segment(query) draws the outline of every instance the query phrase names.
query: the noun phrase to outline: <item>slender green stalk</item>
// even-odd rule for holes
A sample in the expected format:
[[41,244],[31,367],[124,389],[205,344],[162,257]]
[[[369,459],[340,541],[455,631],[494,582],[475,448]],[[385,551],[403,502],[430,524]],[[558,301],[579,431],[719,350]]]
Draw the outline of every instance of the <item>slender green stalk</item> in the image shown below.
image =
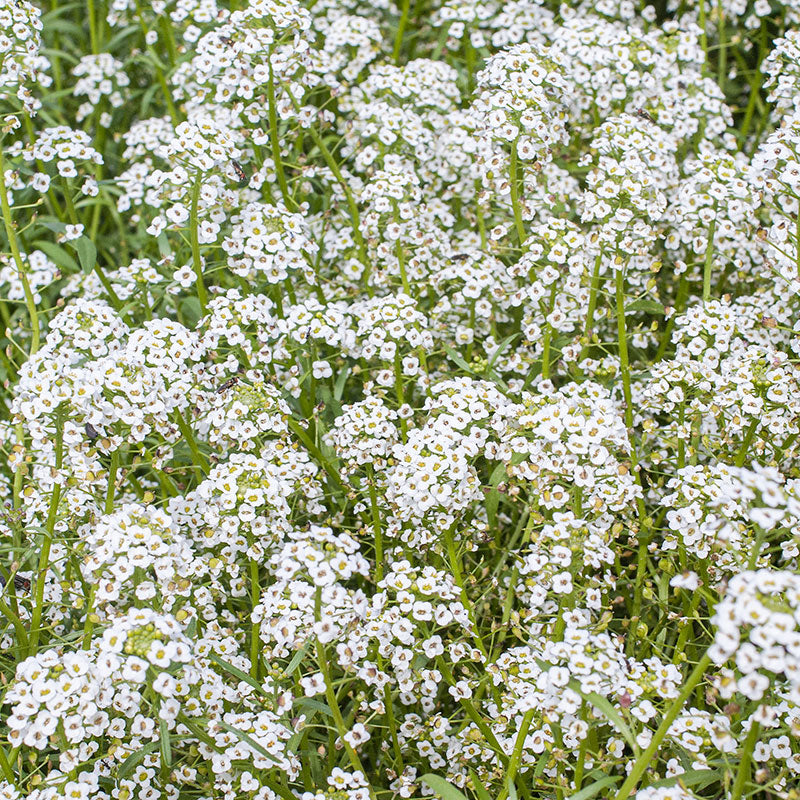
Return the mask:
[[[333,717],[335,726],[350,761],[354,769],[361,772],[367,781],[368,792],[371,800],[377,800],[375,793],[369,781],[369,772],[363,766],[357,752],[344,738],[348,731],[348,727],[345,722],[340,709],[334,688],[330,667],[327,659],[324,645],[317,639],[315,643],[316,659],[325,683],[325,694],[328,706]],[[317,587],[315,602],[315,616],[318,621],[321,616],[321,589]]]
[[517,235],[520,247],[522,247],[526,237],[521,208],[519,201],[519,181],[522,176],[518,174],[522,171],[518,166],[517,140],[515,140],[511,147],[511,151],[509,169],[509,177],[512,207]]
[[703,677],[711,662],[710,656],[706,653],[695,667],[685,683],[677,698],[673,701],[662,720],[646,750],[642,752],[635,761],[631,771],[613,800],[627,800],[634,792],[646,770],[654,761],[659,747],[689,697]]
[[111,455],[108,476],[104,510],[107,515],[113,512],[116,487],[116,478],[120,460],[119,450],[115,450]]
[[209,465],[207,460],[200,451],[194,436],[191,426],[188,425],[180,410],[176,409],[175,413],[175,417],[181,433],[189,447],[192,454],[198,480],[202,480],[204,476],[209,472]]
[[730,800],[740,800],[743,794],[746,785],[750,777],[753,751],[760,733],[760,724],[751,719],[751,724],[745,741],[734,784],[731,791]]
[[[32,615],[30,624],[29,655],[34,655],[37,651],[38,642],[40,637],[41,623],[44,607],[44,596],[46,580],[49,569],[49,559],[61,495],[61,484],[56,482],[52,491],[47,517],[42,538],[42,543],[39,556]],[[62,467],[63,459],[63,419],[61,413],[57,411],[55,421],[55,461],[54,466],[57,476]]]
[[401,14],[396,33],[394,42],[392,59],[395,63],[399,63],[399,58],[405,29],[408,21],[410,6],[410,0],[402,0]]
[[[260,630],[260,622],[253,622],[251,629],[250,654],[251,666],[250,674],[255,680],[259,680],[260,670],[260,649],[261,645]],[[253,608],[259,603],[261,597],[259,575],[259,565],[257,560],[251,558],[248,563],[249,567],[250,581],[250,601]]]
[[760,420],[757,416],[751,422],[746,432],[745,437],[735,459],[735,466],[742,467],[747,459],[748,452],[759,424]]
[[711,268],[714,251],[714,236],[716,224],[716,220],[712,220],[709,227],[707,245],[704,261],[703,282],[703,294],[702,298],[704,303],[708,303],[711,298]]
[[800,277],[800,210],[799,208],[795,223],[795,257],[798,274]]
[[589,301],[586,320],[584,328],[584,337],[585,343],[583,344],[579,358],[579,362],[586,357],[590,344],[590,339],[593,328],[599,290],[601,282],[600,271],[603,256],[602,250],[596,257],[590,285]]
[[484,657],[488,657],[488,652],[484,644],[477,626],[477,621],[471,601],[465,587],[465,583],[459,557],[453,535],[453,529],[457,523],[444,530],[444,540],[449,564],[454,580],[460,591],[461,601],[468,613],[473,629],[473,638],[476,645]]
[[101,51],[99,49],[98,30],[94,0],[87,0],[87,6],[86,13],[88,18],[90,38],[91,50],[93,54],[97,54]]
[[708,71],[708,42],[706,30],[706,13],[705,0],[699,0],[698,5],[698,24],[701,30],[700,41],[704,56],[703,62],[701,69],[703,75],[706,75]]
[[[162,91],[163,98],[167,107],[168,113],[173,124],[177,126],[181,120],[180,116],[172,98],[171,91],[167,82],[165,74],[160,65],[160,61],[152,45],[146,44],[146,48],[151,57],[152,64],[155,72],[157,81]],[[137,15],[144,38],[146,43],[148,31],[148,27],[146,23],[140,1],[136,0]]]
[[631,437],[631,447],[634,451],[633,436],[633,415],[629,355],[628,351],[624,304],[625,300],[625,280],[623,268],[615,268],[615,293],[619,356],[621,373],[623,384],[623,393],[625,406],[624,411],[625,422]]
[[402,244],[398,239],[395,246],[395,252],[397,257],[403,291],[408,295],[411,296],[411,290],[408,279],[405,264],[405,259]]
[[727,55],[726,24],[725,15],[722,0],[718,0],[717,9],[718,59],[718,83],[724,92],[727,78]]
[[0,598],[0,612],[5,618],[11,622],[15,630],[17,640],[16,645],[12,650],[26,652],[28,649],[28,635],[25,627],[20,617]]
[[370,463],[368,467],[367,483],[370,500],[375,550],[375,561],[374,582],[376,586],[383,579],[383,535],[381,519],[376,490],[375,483],[374,471]]
[[199,243],[199,224],[198,213],[199,197],[201,186],[201,173],[199,169],[196,174],[191,199],[190,222],[190,236],[193,268],[196,276],[196,286],[202,314],[205,315],[207,307],[208,297],[203,278],[203,267]]
[[[551,362],[550,354],[553,330],[552,326],[548,320],[545,326],[543,345],[542,364],[542,376],[544,380],[549,379],[550,375],[550,370]],[[555,304],[557,285],[558,284],[554,283],[551,292],[548,314],[552,314]]]
[[367,292],[370,297],[374,296],[374,290],[369,281],[371,270],[371,265],[367,256],[365,244],[361,230],[359,211],[351,190],[333,156],[317,130],[312,125],[308,131],[322,155],[327,165],[342,188],[345,195],[351,220],[353,234],[359,254],[359,259],[364,266],[363,281]]
[[[459,701],[467,714],[475,724],[494,751],[499,760],[506,766],[509,760],[486,721],[470,699],[461,697]],[[456,682],[452,672],[446,661],[441,656],[437,656],[436,663],[438,668],[448,685],[455,686]]]
[[18,243],[15,226],[9,202],[5,180],[5,165],[2,149],[0,145],[0,204],[6,234],[12,254],[23,288],[25,301],[32,327],[30,354],[37,352],[40,344],[40,326],[35,299],[28,280]]
[[533,719],[534,711],[530,710],[525,713],[516,738],[513,752],[506,771],[503,788],[498,795],[497,800],[504,800],[510,793],[513,786],[520,763],[525,741]]
[[746,109],[741,128],[739,132],[739,143],[740,149],[744,149],[761,89],[761,71],[760,67],[768,48],[767,43],[767,33],[766,20],[762,19],[759,34],[759,46],[757,60],[752,76],[749,82],[750,88]]
[[89,595],[86,602],[86,614],[84,624],[82,645],[81,646],[83,650],[88,650],[91,645],[92,632],[95,624],[98,619],[93,611],[96,587],[93,584],[90,588]]
[[284,202],[289,211],[296,211],[297,205],[290,193],[282,162],[278,125],[273,66],[270,57],[269,66],[269,77],[267,86],[268,102],[268,112],[270,131],[270,143],[275,172]]

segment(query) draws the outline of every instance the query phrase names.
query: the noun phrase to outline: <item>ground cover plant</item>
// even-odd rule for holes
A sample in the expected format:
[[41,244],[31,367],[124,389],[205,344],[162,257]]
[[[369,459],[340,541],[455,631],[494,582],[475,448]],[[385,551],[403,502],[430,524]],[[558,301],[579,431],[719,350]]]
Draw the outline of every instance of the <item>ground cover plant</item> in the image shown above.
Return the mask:
[[629,0],[558,4],[549,0],[42,0],[0,0],[0,450],[0,800],[381,800],[437,796],[445,800],[800,799],[800,5],[769,0],[672,0],[652,6]]

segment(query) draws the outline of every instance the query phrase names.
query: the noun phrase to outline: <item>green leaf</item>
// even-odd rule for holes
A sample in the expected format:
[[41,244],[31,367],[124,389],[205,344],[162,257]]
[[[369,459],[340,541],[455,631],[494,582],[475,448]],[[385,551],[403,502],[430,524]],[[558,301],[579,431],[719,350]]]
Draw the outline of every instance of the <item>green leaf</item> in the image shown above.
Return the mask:
[[472,768],[469,768],[469,772],[472,782],[474,788],[479,800],[492,800],[491,796],[480,779]]
[[642,298],[627,305],[624,309],[626,313],[630,312],[641,311],[653,314],[663,315],[666,312],[664,306],[660,303],[651,299]]
[[66,224],[57,220],[53,219],[45,219],[43,218],[39,220],[39,224],[48,229],[56,233],[63,233],[66,229]]
[[456,352],[453,348],[448,345],[445,345],[445,350],[449,358],[460,367],[471,374],[475,374],[474,370],[469,365],[461,355]]
[[184,323],[188,328],[193,329],[196,325],[202,315],[202,309],[198,298],[194,296],[184,298],[181,304],[181,313],[184,318]]
[[166,231],[161,231],[156,240],[159,248],[159,252],[162,258],[166,257],[172,254],[172,250]]
[[496,514],[499,503],[500,495],[498,487],[506,475],[506,463],[500,463],[494,469],[491,474],[489,484],[492,490],[487,494],[485,505],[490,529],[494,528],[496,523]]
[[499,357],[507,350],[512,341],[521,334],[512,334],[501,341],[492,356],[487,366],[491,369],[494,365]]
[[147,755],[153,752],[161,746],[160,740],[156,742],[152,742],[139,748],[125,759],[125,760],[120,766],[117,772],[117,776],[118,780],[122,780],[128,776],[143,759]]
[[246,733],[218,719],[217,724],[225,730],[239,738],[250,746],[251,748],[265,757],[277,763],[280,762],[280,758],[270,753],[250,736]]
[[610,724],[617,729],[635,753],[639,753],[639,748],[634,736],[630,728],[607,698],[593,692],[587,693],[582,692],[577,681],[570,681],[569,686],[603,714]]
[[171,746],[170,733],[165,720],[161,718],[159,725],[160,738],[159,739],[161,755],[161,767],[163,772],[168,772],[172,764],[172,751]]
[[78,264],[70,254],[65,249],[50,241],[42,240],[37,240],[31,243],[36,248],[40,250],[54,263],[60,268],[64,269],[71,273],[79,272],[79,268]]
[[303,697],[296,699],[294,705],[300,708],[306,708],[311,709],[313,713],[319,712],[329,717],[333,718],[333,713],[327,705],[319,701],[309,698]]
[[617,783],[621,778],[617,776],[608,776],[598,780],[577,792],[569,796],[566,800],[588,800],[593,797],[604,789]]
[[669,787],[677,785],[679,783],[684,786],[704,785],[721,779],[719,771],[708,769],[700,769],[696,770],[689,770],[678,775],[653,782],[650,786],[655,787]]
[[94,268],[97,257],[97,250],[93,242],[84,235],[68,243],[77,252],[82,270],[85,274],[89,274]]
[[458,789],[446,780],[434,774],[429,773],[421,776],[420,780],[424,782],[443,800],[467,800],[464,794]]
[[225,671],[254,688],[257,692],[263,696],[272,698],[257,681],[248,674],[220,658],[217,654],[212,652],[208,656],[210,660],[219,666]]
[[295,653],[287,666],[284,670],[284,674],[288,676],[292,675],[298,667],[308,651],[311,645],[311,639],[304,644],[302,648]]
[[333,395],[336,400],[340,401],[342,397],[346,380],[349,374],[350,369],[347,365],[338,375],[335,383]]

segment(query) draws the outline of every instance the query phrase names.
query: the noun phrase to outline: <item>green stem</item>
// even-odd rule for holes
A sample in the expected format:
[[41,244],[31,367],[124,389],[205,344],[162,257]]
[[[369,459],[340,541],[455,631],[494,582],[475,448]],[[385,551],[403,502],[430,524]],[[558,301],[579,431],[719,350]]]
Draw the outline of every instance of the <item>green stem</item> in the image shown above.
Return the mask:
[[509,177],[512,207],[517,235],[519,242],[521,248],[526,238],[521,209],[519,202],[519,185],[517,143],[518,139],[513,142],[511,150],[509,170]]
[[[550,323],[546,322],[543,345],[542,364],[542,378],[546,380],[550,378],[550,353],[553,329]],[[551,292],[548,315],[552,314],[555,304],[557,284],[558,283],[554,282]]]
[[198,480],[200,481],[210,472],[208,461],[200,451],[191,428],[186,421],[180,410],[176,409],[175,414],[176,420],[180,430],[192,454]]
[[727,53],[726,49],[727,45],[725,35],[725,18],[722,0],[718,0],[717,11],[718,17],[717,21],[718,39],[718,83],[724,93],[725,88],[727,67]]
[[[172,98],[171,92],[164,73],[160,65],[160,61],[152,45],[147,44],[146,48],[151,58],[157,81],[162,91],[169,115],[174,126],[177,126],[181,120]],[[136,0],[137,15],[145,41],[147,40],[148,28],[144,18],[140,2]]]
[[708,43],[706,29],[706,15],[705,0],[699,0],[698,7],[698,24],[701,30],[700,41],[704,56],[703,63],[701,69],[703,75],[705,76],[708,71]]
[[752,754],[760,732],[760,724],[751,719],[751,724],[745,741],[741,758],[734,783],[731,791],[730,800],[740,800],[743,794],[745,786],[750,777],[752,758]]
[[[483,717],[469,698],[461,698],[459,701],[467,714],[483,735],[490,747],[494,750],[497,757],[503,765],[507,765],[509,761],[491,729]],[[436,663],[438,668],[448,685],[455,686],[456,682],[452,672],[449,666],[442,656],[437,656]]]
[[758,99],[760,95],[761,85],[760,77],[761,73],[760,67],[767,50],[767,35],[766,20],[762,19],[759,34],[759,50],[755,69],[749,82],[750,86],[748,101],[739,136],[739,143],[740,149],[744,149]]
[[[333,717],[335,726],[350,761],[355,770],[362,772],[368,782],[368,790],[371,800],[377,800],[375,793],[369,782],[369,772],[365,770],[357,753],[351,745],[344,738],[348,731],[348,727],[343,719],[334,688],[330,668],[323,645],[317,638],[315,645],[317,662],[324,679],[326,700]],[[321,614],[321,590],[317,588],[315,603],[315,616],[319,621]]]
[[760,420],[757,416],[751,422],[746,432],[745,437],[735,459],[735,466],[742,467],[747,459],[747,454],[757,429]]
[[87,8],[86,12],[88,17],[91,50],[93,54],[99,54],[99,48],[96,14],[94,0],[87,0]]
[[382,580],[383,574],[383,543],[382,526],[375,485],[374,471],[372,465],[368,464],[368,472],[367,481],[370,500],[373,528],[375,552],[375,565],[374,582],[376,586]]
[[396,63],[398,63],[402,44],[403,36],[408,21],[410,5],[410,0],[403,0],[401,10],[401,14],[396,33],[394,42],[392,59]]
[[363,281],[367,292],[370,297],[374,296],[374,291],[369,281],[371,266],[367,254],[365,244],[361,230],[358,208],[352,193],[338,165],[317,130],[312,126],[307,129],[319,149],[326,163],[345,194],[354,237],[359,254],[359,259],[364,266]]
[[634,763],[632,768],[614,800],[626,800],[631,796],[648,767],[653,764],[659,747],[684,705],[696,686],[704,676],[706,670],[711,663],[710,655],[705,654],[689,676],[677,698],[673,701],[646,750],[641,753]]
[[582,361],[586,356],[590,345],[590,339],[592,332],[594,323],[594,319],[601,280],[600,275],[600,270],[602,259],[602,250],[596,257],[590,285],[589,301],[586,320],[584,328],[584,341],[578,361]]
[[113,512],[116,486],[116,477],[120,460],[119,451],[115,450],[111,455],[108,476],[104,510],[105,514],[110,514]]
[[633,452],[633,417],[629,358],[625,320],[624,304],[625,300],[625,280],[623,268],[615,268],[615,290],[618,344],[621,374],[623,383],[623,393],[625,406],[624,413],[625,420],[631,439],[631,447]]
[[[33,609],[30,626],[29,649],[29,655],[34,655],[37,650],[44,607],[44,594],[47,575],[49,568],[49,557],[55,528],[62,486],[56,482],[52,491],[39,557]],[[55,421],[56,429],[55,454],[55,470],[57,477],[62,467],[63,459],[63,421],[60,410],[56,415]]]
[[[253,622],[251,630],[250,656],[251,664],[250,674],[255,680],[259,680],[260,664],[259,652],[261,643],[260,636],[260,622]],[[259,565],[255,559],[249,559],[250,586],[251,596],[251,606],[254,608],[260,601]]]
[[514,749],[506,771],[506,774],[503,788],[499,794],[497,800],[504,800],[511,792],[520,763],[524,745],[534,714],[534,710],[530,710],[525,713],[516,738]]
[[283,167],[278,127],[277,110],[275,92],[274,75],[271,57],[269,63],[269,77],[267,86],[268,98],[268,112],[270,131],[270,143],[275,172],[284,202],[289,211],[296,211],[297,205],[289,191],[287,181]]
[[473,638],[476,645],[484,657],[488,657],[488,652],[479,633],[475,613],[470,599],[466,590],[465,584],[460,562],[453,535],[453,529],[457,523],[455,523],[444,530],[444,540],[447,553],[449,566],[455,582],[460,591],[461,601],[468,613],[473,629]]
[[203,268],[200,251],[199,240],[199,230],[198,209],[201,184],[201,173],[198,169],[196,176],[191,198],[190,225],[190,235],[193,267],[196,277],[196,286],[202,314],[206,314],[208,297],[203,278]]
[[714,237],[716,220],[712,220],[709,227],[707,245],[704,262],[703,281],[703,294],[702,298],[704,303],[708,303],[711,297],[711,266],[714,250]]
[[5,230],[14,261],[18,271],[23,288],[25,301],[32,327],[30,355],[38,351],[40,343],[40,325],[35,300],[26,273],[18,243],[16,231],[8,198],[5,180],[5,164],[3,156],[2,147],[0,147],[0,202]]

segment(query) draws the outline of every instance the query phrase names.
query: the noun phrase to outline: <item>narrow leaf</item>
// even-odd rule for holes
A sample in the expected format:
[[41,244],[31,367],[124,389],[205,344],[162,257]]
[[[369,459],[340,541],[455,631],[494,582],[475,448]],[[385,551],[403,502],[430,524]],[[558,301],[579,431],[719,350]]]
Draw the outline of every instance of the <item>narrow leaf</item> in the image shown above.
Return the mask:
[[434,774],[429,773],[421,776],[420,780],[427,784],[442,800],[467,800],[464,794],[458,789],[446,780]]
[[161,719],[159,724],[161,759],[161,767],[165,772],[170,770],[172,765],[172,751],[171,746],[170,733],[165,720]]
[[487,495],[485,504],[489,527],[493,529],[496,523],[496,515],[500,497],[500,493],[498,487],[506,475],[506,463],[500,463],[493,470],[490,477],[490,484],[491,490]]
[[663,305],[652,299],[643,298],[632,302],[625,307],[625,313],[630,312],[641,311],[649,313],[662,315],[665,313],[665,309]]
[[579,687],[577,681],[570,681],[570,687],[601,712],[612,726],[616,728],[630,746],[635,753],[639,753],[639,748],[634,736],[630,728],[607,698],[593,692],[589,693],[582,692]]
[[85,236],[82,236],[69,242],[69,245],[77,252],[82,270],[85,274],[89,274],[94,268],[97,257],[97,251],[93,242]]
[[120,766],[117,772],[117,776],[118,780],[122,780],[128,776],[143,759],[147,755],[153,752],[160,747],[160,741],[149,743],[141,747],[128,756]]
[[258,682],[248,674],[220,658],[217,654],[213,652],[209,654],[209,659],[231,675],[246,683],[256,690],[260,694],[266,697],[271,697]]
[[588,800],[598,794],[604,789],[617,783],[621,779],[617,776],[609,776],[600,779],[585,787],[579,791],[569,796],[566,800]]
[[54,263],[59,267],[67,269],[70,272],[77,272],[79,268],[78,264],[70,254],[65,249],[50,241],[40,240],[36,240],[31,244],[36,248],[40,249]]

